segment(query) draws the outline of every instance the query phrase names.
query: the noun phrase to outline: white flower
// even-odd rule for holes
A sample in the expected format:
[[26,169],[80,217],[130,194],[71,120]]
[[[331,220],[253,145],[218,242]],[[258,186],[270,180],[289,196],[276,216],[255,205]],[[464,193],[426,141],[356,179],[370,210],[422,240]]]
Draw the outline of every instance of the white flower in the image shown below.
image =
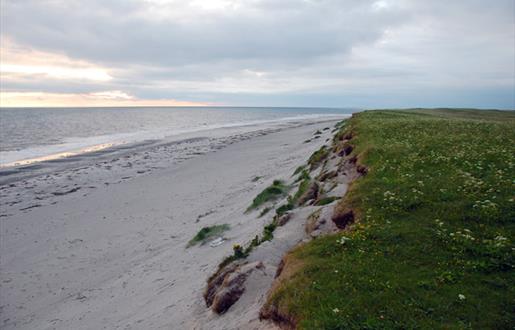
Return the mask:
[[341,245],[343,245],[347,242],[346,241],[350,240],[350,238],[343,236],[340,238],[341,239],[336,241]]
[[460,300],[465,300],[466,299],[465,295],[461,294],[459,294],[458,297]]
[[338,313],[341,311],[337,308],[335,308],[331,311],[333,311],[333,313]]

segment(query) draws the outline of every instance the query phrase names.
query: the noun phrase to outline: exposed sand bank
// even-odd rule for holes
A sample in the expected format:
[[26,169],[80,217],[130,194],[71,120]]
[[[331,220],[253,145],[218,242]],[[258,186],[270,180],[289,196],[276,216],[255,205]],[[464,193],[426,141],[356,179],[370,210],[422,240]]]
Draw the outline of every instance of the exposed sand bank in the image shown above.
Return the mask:
[[[229,138],[202,151],[186,150],[183,154],[195,157],[175,162],[160,157],[158,163],[141,163],[150,170],[127,179],[109,176],[109,172],[99,172],[86,166],[79,177],[64,177],[45,181],[39,176],[10,187],[8,181],[2,186],[1,235],[1,323],[4,329],[131,329],[248,328],[249,319],[256,328],[266,326],[255,320],[256,310],[249,314],[242,310],[225,321],[206,309],[202,297],[207,277],[215,271],[219,262],[232,252],[232,244],[247,242],[260,232],[270,217],[257,218],[256,213],[243,214],[253,198],[275,179],[286,178],[331,136],[330,130],[323,131],[321,138],[312,139],[315,131],[334,126],[335,121],[329,121],[256,131],[239,138]],[[232,227],[225,235],[228,240],[216,247],[205,245],[185,249],[187,242],[204,226],[226,223]],[[275,236],[287,235],[286,227]],[[265,275],[272,276],[275,270],[269,269]],[[256,175],[261,177],[257,182],[251,181]],[[27,185],[34,185],[33,190],[27,190]],[[146,156],[142,150],[141,161]],[[271,257],[280,260],[280,255]]]

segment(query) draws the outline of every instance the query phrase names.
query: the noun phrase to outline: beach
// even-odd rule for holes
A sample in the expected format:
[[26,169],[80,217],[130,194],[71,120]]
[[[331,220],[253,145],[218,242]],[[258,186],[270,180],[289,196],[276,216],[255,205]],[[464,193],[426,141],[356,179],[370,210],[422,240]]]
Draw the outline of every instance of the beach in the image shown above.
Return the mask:
[[[262,128],[254,127],[206,136],[191,136],[166,143],[134,146],[129,153],[123,148],[114,153],[83,156],[58,168],[35,166],[33,170],[2,177],[1,194],[1,323],[3,329],[221,329],[232,323],[241,328],[271,328],[271,324],[258,322],[258,308],[250,309],[238,305],[250,302],[243,298],[231,308],[249,311],[218,316],[208,310],[202,297],[208,277],[215,272],[222,259],[232,254],[233,244],[247,244],[271,219],[272,215],[259,218],[256,212],[244,213],[255,196],[274,180],[287,178],[332,136],[330,132],[337,120],[320,118]],[[225,241],[218,246],[198,245],[186,248],[188,242],[202,227],[226,223],[231,227],[224,235]],[[317,139],[313,136],[319,129],[322,133]],[[254,297],[257,302],[265,297]]]

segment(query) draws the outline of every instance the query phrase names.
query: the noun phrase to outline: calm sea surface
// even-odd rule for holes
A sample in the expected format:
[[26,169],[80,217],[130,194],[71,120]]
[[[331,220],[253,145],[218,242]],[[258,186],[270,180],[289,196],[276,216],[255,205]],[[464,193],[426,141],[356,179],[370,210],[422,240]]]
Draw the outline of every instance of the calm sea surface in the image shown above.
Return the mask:
[[0,108],[0,166],[21,160],[44,156],[106,144],[115,144],[135,142],[151,139],[159,139],[169,136],[218,128],[251,125],[272,122],[293,120],[352,113],[357,109],[299,108],[243,108],[221,107],[142,107],[134,108]]

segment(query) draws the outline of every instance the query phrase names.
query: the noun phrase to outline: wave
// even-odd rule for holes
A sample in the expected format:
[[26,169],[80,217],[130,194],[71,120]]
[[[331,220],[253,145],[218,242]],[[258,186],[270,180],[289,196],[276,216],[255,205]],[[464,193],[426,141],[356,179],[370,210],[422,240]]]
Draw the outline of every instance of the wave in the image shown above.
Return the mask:
[[31,165],[30,164],[75,156],[86,153],[96,152],[125,144],[135,143],[150,140],[159,140],[176,137],[179,138],[184,135],[218,130],[240,128],[255,126],[277,125],[295,122],[340,119],[345,118],[350,116],[350,114],[305,114],[301,115],[271,119],[253,120],[219,124],[199,124],[198,126],[172,130],[164,129],[144,130],[131,133],[111,134],[87,137],[80,137],[67,138],[61,143],[52,145],[36,146],[14,151],[6,151],[0,152],[0,168],[4,168]]

